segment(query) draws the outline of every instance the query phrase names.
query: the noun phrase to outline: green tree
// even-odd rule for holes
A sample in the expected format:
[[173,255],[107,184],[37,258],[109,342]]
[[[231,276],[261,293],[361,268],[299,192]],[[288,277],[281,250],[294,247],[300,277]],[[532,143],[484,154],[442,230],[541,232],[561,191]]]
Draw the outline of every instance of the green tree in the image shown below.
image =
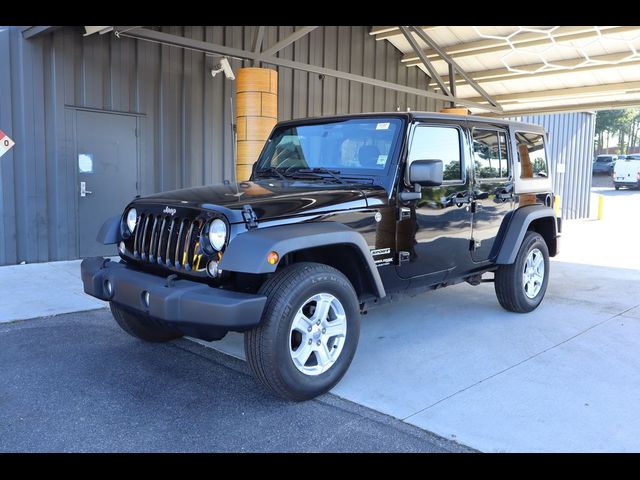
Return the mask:
[[614,134],[618,136],[618,149],[617,153],[625,154],[629,146],[635,146],[635,143],[638,139],[638,130],[640,127],[640,109],[633,109],[604,110],[597,112],[595,130],[595,146],[597,151],[601,151],[606,148],[609,148],[609,139]]

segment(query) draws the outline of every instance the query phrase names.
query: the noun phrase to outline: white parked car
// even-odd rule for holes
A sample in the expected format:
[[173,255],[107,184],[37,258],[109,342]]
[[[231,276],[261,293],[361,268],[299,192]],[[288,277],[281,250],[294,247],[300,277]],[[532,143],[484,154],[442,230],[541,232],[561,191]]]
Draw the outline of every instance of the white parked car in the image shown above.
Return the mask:
[[625,160],[618,160],[615,164],[613,174],[612,176],[614,184],[616,190],[618,190],[623,186],[633,188],[640,188],[640,154],[632,154],[626,156]]

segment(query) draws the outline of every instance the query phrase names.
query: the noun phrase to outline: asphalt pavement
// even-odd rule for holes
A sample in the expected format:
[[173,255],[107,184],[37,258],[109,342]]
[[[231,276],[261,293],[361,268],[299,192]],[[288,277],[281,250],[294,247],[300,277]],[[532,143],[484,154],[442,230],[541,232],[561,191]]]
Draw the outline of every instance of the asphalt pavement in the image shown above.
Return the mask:
[[244,362],[185,339],[163,344],[148,344],[131,337],[117,327],[108,310],[102,309],[0,324],[0,452],[461,452],[469,449],[393,418],[329,394],[301,403],[288,402],[269,395],[250,375]]

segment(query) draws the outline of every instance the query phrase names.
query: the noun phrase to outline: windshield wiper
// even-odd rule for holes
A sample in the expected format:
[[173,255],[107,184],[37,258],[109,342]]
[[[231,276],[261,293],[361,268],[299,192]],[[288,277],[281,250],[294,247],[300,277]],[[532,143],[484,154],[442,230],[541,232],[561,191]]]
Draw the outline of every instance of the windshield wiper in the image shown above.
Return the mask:
[[315,174],[324,173],[328,174],[339,182],[344,184],[348,183],[341,178],[337,175],[341,172],[338,170],[332,170],[322,167],[316,167],[312,168],[304,168],[296,170],[296,172],[303,173],[310,173]]
[[275,167],[270,167],[264,169],[256,170],[256,174],[270,173],[274,173],[282,180],[286,182],[289,180]]

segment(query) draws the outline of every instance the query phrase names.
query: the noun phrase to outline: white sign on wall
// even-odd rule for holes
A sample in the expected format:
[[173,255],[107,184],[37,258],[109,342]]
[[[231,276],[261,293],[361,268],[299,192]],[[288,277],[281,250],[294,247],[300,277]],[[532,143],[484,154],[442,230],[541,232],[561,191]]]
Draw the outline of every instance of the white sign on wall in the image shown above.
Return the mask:
[[10,138],[2,131],[0,129],[0,158],[15,145],[15,142]]

